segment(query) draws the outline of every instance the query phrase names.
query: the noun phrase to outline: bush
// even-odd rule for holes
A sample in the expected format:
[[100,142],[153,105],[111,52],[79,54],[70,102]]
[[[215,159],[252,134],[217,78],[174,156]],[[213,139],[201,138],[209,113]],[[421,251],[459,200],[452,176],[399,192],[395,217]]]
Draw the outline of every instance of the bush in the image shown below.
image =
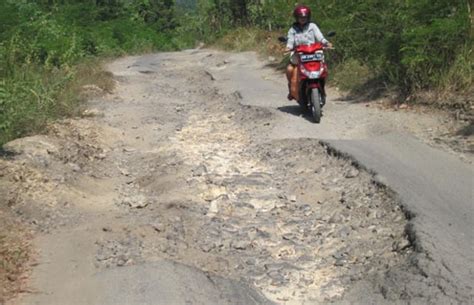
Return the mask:
[[14,138],[18,137],[36,130],[45,124],[49,118],[57,117],[59,105],[55,99],[56,96],[71,76],[61,71],[51,72],[41,68],[30,67],[22,69],[15,70],[9,78],[4,78],[0,83],[0,144]]
[[[338,34],[334,41],[338,51],[331,53],[334,63],[344,69],[345,65],[357,61],[364,64],[377,79],[381,79],[391,87],[396,85],[400,93],[407,95],[416,90],[436,89],[443,83],[444,75],[449,74],[452,66],[463,57],[468,67],[472,66],[472,58],[457,54],[468,45],[472,47],[472,25],[470,13],[470,3],[466,0],[411,0],[405,1],[367,0],[355,1],[351,0],[329,1],[320,1],[316,4],[312,1],[251,1],[238,1],[241,8],[248,10],[244,20],[235,20],[242,17],[242,14],[236,14],[232,9],[231,1],[201,0],[201,7],[207,5],[207,13],[212,20],[214,29],[224,33],[234,29],[236,25],[244,23],[249,27],[257,27],[264,30],[277,29],[285,33],[293,21],[291,14],[296,2],[305,3],[313,9],[313,20],[321,27],[322,31],[336,30]],[[246,32],[242,33],[237,32],[240,41],[245,45],[251,45]],[[454,87],[466,87],[466,81],[473,81],[463,77],[459,84],[450,83]],[[237,48],[242,48],[242,44],[235,44]],[[456,82],[454,77],[450,82]]]
[[341,89],[347,91],[352,91],[356,90],[361,87],[365,84],[373,77],[373,73],[371,71],[368,66],[355,59],[349,59],[344,62],[339,64],[334,70],[335,72],[333,78],[334,83]]
[[[49,120],[77,113],[77,106],[81,100],[78,87],[85,80],[81,79],[81,63],[97,56],[103,57],[146,52],[157,50],[170,50],[188,45],[172,38],[171,27],[175,26],[171,17],[173,1],[138,1],[105,0],[92,3],[88,1],[21,1],[5,0],[0,3],[0,145],[14,138],[40,130]],[[152,19],[149,14],[154,14]]]

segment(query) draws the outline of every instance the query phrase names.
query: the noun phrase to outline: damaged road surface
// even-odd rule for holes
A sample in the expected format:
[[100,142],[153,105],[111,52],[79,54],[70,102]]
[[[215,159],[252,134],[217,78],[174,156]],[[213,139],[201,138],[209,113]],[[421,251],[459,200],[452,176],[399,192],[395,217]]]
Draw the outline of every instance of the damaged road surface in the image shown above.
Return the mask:
[[[1,160],[0,193],[11,210],[37,234],[34,243],[37,255],[25,292],[8,304],[28,305],[243,304],[471,304],[473,296],[473,246],[472,165],[458,160],[456,152],[442,152],[402,134],[414,134],[433,123],[431,118],[387,111],[334,100],[328,103],[322,124],[316,125],[308,121],[293,102],[286,101],[284,77],[256,59],[253,53],[232,54],[210,50],[191,50],[177,53],[166,53],[119,59],[108,66],[118,82],[114,93],[90,101],[88,115],[80,119],[61,121],[50,127],[47,134],[16,140],[5,146],[11,157]],[[411,122],[405,130],[400,120]],[[412,159],[408,158],[409,153],[421,154]]]

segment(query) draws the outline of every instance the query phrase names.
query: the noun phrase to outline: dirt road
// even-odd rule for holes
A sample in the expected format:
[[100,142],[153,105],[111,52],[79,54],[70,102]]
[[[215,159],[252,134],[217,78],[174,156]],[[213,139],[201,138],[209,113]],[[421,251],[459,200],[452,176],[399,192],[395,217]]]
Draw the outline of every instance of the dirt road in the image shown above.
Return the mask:
[[[333,91],[321,125],[315,125],[303,116],[295,104],[285,100],[285,84],[282,75],[258,60],[253,53],[230,54],[211,50],[191,50],[178,53],[168,53],[123,58],[108,65],[117,82],[115,93],[90,101],[87,117],[56,123],[47,134],[13,141],[4,147],[14,155],[2,161],[1,193],[14,211],[38,233],[34,243],[38,253],[26,293],[10,303],[19,305],[140,304],[467,304],[472,303],[473,255],[472,157],[460,137],[453,147],[448,118],[411,112],[388,111],[376,106],[337,100],[338,93]],[[423,156],[437,164],[436,157],[446,161],[444,175],[431,175]],[[422,158],[411,160],[403,146],[419,148]],[[402,142],[390,151],[391,138]],[[451,200],[447,214],[442,201]],[[397,171],[400,162],[407,165]],[[387,151],[395,152],[391,159]]]

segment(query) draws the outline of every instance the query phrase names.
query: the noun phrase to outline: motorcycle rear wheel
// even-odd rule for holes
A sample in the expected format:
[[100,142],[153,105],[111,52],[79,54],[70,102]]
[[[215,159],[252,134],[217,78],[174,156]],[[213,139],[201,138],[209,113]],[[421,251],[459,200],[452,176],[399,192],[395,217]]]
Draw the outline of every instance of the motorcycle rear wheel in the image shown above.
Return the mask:
[[318,89],[313,89],[310,96],[311,100],[311,112],[313,119],[315,123],[320,123],[322,115],[321,102],[321,95]]

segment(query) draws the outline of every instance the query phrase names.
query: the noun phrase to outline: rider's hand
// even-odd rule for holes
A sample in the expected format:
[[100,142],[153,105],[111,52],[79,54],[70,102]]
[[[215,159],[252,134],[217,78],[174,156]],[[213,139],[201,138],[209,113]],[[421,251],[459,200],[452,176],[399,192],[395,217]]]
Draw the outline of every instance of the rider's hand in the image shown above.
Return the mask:
[[326,46],[327,49],[333,49],[334,47],[332,43],[330,42],[328,42]]

